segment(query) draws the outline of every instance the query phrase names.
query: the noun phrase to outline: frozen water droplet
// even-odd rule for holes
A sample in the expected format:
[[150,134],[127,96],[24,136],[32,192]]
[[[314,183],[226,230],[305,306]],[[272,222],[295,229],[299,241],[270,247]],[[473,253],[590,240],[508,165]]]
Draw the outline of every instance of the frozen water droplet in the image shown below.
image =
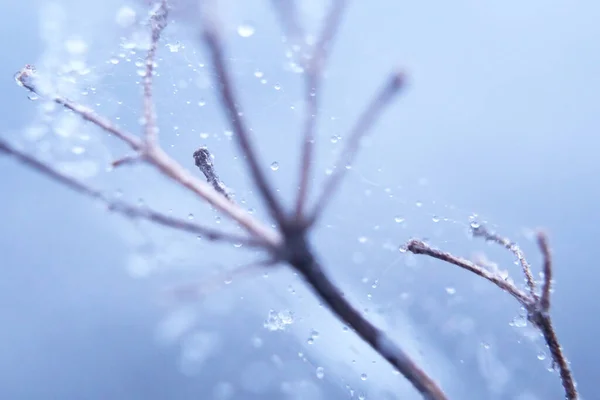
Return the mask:
[[273,162],[270,166],[271,170],[276,171],[279,169],[279,165],[278,162]]
[[325,375],[324,368],[322,367],[317,367],[316,370],[316,377],[319,379],[323,379]]
[[252,25],[248,24],[242,24],[238,26],[237,31],[238,35],[245,38],[252,36],[255,32],[255,28]]
[[183,47],[184,46],[180,43],[179,42],[175,43],[170,43],[166,44],[170,52],[179,52]]
[[267,319],[264,323],[264,327],[271,331],[285,330],[286,326],[293,324],[293,314],[288,310],[277,312],[273,310],[270,310]]

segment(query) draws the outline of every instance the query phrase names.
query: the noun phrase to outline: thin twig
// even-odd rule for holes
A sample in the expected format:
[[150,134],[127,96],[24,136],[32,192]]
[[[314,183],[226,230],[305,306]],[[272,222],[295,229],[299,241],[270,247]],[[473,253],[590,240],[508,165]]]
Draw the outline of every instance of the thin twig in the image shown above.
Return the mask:
[[481,237],[488,241],[494,242],[502,246],[514,254],[520,264],[526,280],[527,286],[529,289],[531,296],[537,300],[538,296],[536,292],[536,286],[530,266],[522,250],[516,243],[512,242],[507,238],[498,235],[487,230],[483,225],[472,228],[472,232],[475,237]]
[[276,12],[288,41],[293,45],[301,46],[304,32],[299,20],[298,12],[295,0],[271,0],[272,7]]
[[336,163],[334,170],[325,183],[316,204],[306,220],[307,226],[312,226],[323,212],[328,204],[332,199],[344,176],[348,166],[353,162],[360,144],[361,139],[367,135],[384,110],[391,102],[403,87],[405,80],[404,74],[398,71],[392,74],[377,93],[359,117],[349,134],[349,138]]
[[273,219],[280,225],[284,223],[286,218],[283,210],[268,182],[260,166],[250,138],[250,133],[241,114],[238,109],[238,102],[234,93],[233,83],[225,59],[224,48],[219,32],[216,11],[210,7],[215,5],[215,1],[211,0],[202,14],[203,40],[209,51],[212,66],[218,81],[218,89],[223,109],[233,127],[235,140],[248,165],[252,178],[268,208]]
[[510,294],[526,308],[533,306],[529,296],[524,292],[518,288],[512,283],[499,275],[493,272],[483,268],[476,264],[466,259],[452,255],[452,254],[432,247],[420,240],[412,239],[406,245],[406,249],[413,254],[419,254],[426,255],[457,266],[473,273],[489,281]]
[[153,11],[150,18],[151,34],[151,43],[145,61],[145,73],[143,79],[143,99],[144,121],[144,133],[145,143],[148,147],[156,145],[158,134],[158,128],[156,122],[156,115],[153,98],[152,89],[152,85],[154,69],[155,57],[157,50],[157,46],[162,32],[167,25],[168,11],[167,0],[162,0],[158,5],[157,9]]
[[134,135],[119,128],[108,119],[98,115],[91,109],[61,96],[43,92],[38,89],[34,84],[33,79],[35,76],[35,68],[30,64],[28,64],[15,75],[15,79],[19,85],[36,94],[41,97],[45,98],[54,102],[75,113],[85,120],[97,126],[106,132],[118,138],[130,146],[134,150],[138,151],[142,150],[142,142]]
[[550,249],[547,237],[543,232],[539,232],[537,236],[538,244],[543,257],[543,268],[544,278],[540,300],[540,305],[543,311],[546,312],[549,310],[550,306],[551,285],[552,277],[552,258]]
[[115,201],[108,198],[100,191],[89,186],[84,183],[61,172],[49,165],[22,151],[17,149],[4,140],[0,139],[0,152],[11,156],[30,167],[36,171],[62,184],[79,193],[87,196],[101,202],[111,211],[133,219],[144,219],[167,227],[200,235],[209,240],[230,242],[236,244],[243,244],[251,247],[264,246],[263,242],[250,237],[237,235],[216,230],[194,223],[169,216],[145,207],[139,207],[120,201]]
[[[552,356],[553,364],[559,371],[562,385],[565,391],[566,399],[575,400],[579,398],[572,372],[560,345],[549,313],[552,275],[552,262],[550,250],[546,235],[540,232],[538,236],[538,243],[544,259],[544,283],[541,296],[537,293],[532,291],[528,294],[519,290],[516,286],[474,264],[467,260],[455,256],[449,253],[434,249],[419,240],[412,240],[406,245],[407,250],[415,254],[423,254],[453,264],[470,271],[492,282],[515,297],[524,307],[527,311],[527,318],[542,334]],[[485,228],[481,226],[472,230],[474,235],[494,242],[509,250],[518,257],[523,270],[528,272],[524,276],[531,276],[531,271],[528,263],[518,245],[505,238],[491,233]],[[536,289],[533,285],[527,284],[530,290]]]
[[229,192],[225,184],[221,180],[215,171],[214,164],[212,160],[212,156],[206,147],[202,147],[193,153],[195,164],[202,173],[203,173],[206,178],[208,183],[210,183],[215,190],[225,196],[228,200],[233,201]]
[[197,178],[186,169],[174,160],[158,146],[146,147],[139,138],[113,124],[106,118],[100,116],[91,109],[58,95],[54,95],[43,92],[33,82],[35,68],[27,64],[15,77],[19,84],[40,97],[49,99],[66,108],[110,134],[120,139],[131,147],[131,149],[143,155],[142,159],[175,182],[180,184],[241,225],[247,232],[268,244],[272,248],[280,245],[281,239],[279,234],[257,220],[244,209],[226,199],[209,184]]
[[316,140],[315,133],[319,107],[318,104],[323,71],[329,54],[329,49],[339,27],[347,2],[346,0],[334,0],[324,22],[323,27],[313,51],[304,69],[304,91],[305,105],[304,116],[303,145],[301,157],[299,190],[296,205],[296,218],[301,221],[309,189],[314,149]]

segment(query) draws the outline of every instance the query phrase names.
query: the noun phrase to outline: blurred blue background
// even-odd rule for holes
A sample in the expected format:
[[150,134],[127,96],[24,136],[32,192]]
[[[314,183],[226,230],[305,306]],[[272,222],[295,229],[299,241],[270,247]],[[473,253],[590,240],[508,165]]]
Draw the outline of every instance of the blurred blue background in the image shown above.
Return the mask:
[[[556,284],[551,308],[557,331],[584,398],[597,399],[594,386],[600,370],[593,357],[599,329],[595,248],[599,230],[597,178],[600,172],[597,156],[600,94],[599,4],[589,1],[412,3],[381,1],[351,3],[333,50],[321,99],[316,188],[345,140],[354,118],[394,66],[401,66],[409,76],[409,87],[375,127],[313,238],[318,255],[351,299],[422,363],[455,399],[561,399],[562,389],[542,340],[519,320],[519,307],[509,296],[465,272],[439,262],[402,254],[397,248],[410,237],[426,238],[434,245],[470,258],[483,252],[520,283],[523,277],[509,254],[468,237],[469,221],[478,220],[521,243],[535,269],[541,261],[530,232],[541,227],[549,233],[554,255]],[[419,398],[412,388],[338,322],[288,270],[278,270],[238,280],[195,302],[166,300],[162,290],[172,284],[202,281],[257,257],[250,252],[107,215],[100,207],[7,158],[1,157],[0,249],[2,270],[0,297],[0,397],[4,399],[232,399]],[[143,52],[145,2],[59,0],[55,1],[2,2],[5,23],[0,27],[5,57],[0,66],[3,112],[0,134],[54,164],[119,197],[216,226],[226,226],[210,208],[155,174],[148,167],[134,166],[110,172],[108,162],[128,152],[120,143],[41,100],[32,101],[11,77],[26,63],[33,63],[61,92],[115,119],[125,128],[138,132],[141,103],[138,69]],[[302,80],[268,1],[228,1],[221,8],[230,64],[266,170],[285,201],[290,204],[297,175],[302,98]],[[212,76],[197,35],[194,0],[178,0],[160,48],[156,94],[163,147],[178,161],[192,169],[192,151],[207,144],[225,183],[235,189],[237,200],[258,216],[266,216],[249,183],[212,90]],[[308,0],[299,2],[308,29],[314,33],[325,4]]]

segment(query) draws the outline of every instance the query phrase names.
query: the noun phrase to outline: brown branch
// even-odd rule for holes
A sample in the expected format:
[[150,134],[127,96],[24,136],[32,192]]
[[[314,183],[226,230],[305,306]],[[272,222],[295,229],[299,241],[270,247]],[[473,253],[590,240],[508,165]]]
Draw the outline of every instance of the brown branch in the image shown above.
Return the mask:
[[553,364],[559,371],[562,384],[567,400],[575,400],[579,397],[569,364],[560,345],[549,314],[552,276],[552,260],[547,238],[543,233],[538,233],[538,244],[543,256],[544,282],[541,295],[535,292],[535,288],[529,264],[518,245],[505,238],[489,232],[486,228],[480,226],[473,229],[474,236],[495,242],[515,254],[519,260],[525,275],[530,293],[526,293],[520,290],[513,284],[469,261],[446,252],[434,249],[423,242],[418,240],[412,240],[407,243],[406,249],[414,254],[423,254],[449,263],[470,271],[493,283],[516,298],[524,307],[527,311],[527,318],[542,334],[552,356]]
[[162,0],[155,11],[151,15],[150,19],[151,33],[151,43],[145,61],[145,73],[143,79],[143,99],[144,121],[144,133],[145,143],[148,147],[156,145],[158,134],[158,128],[156,122],[156,115],[152,92],[152,85],[154,69],[155,57],[157,50],[157,46],[162,32],[167,25],[168,11],[167,0]]
[[472,229],[472,234],[476,237],[481,237],[488,241],[494,242],[502,246],[506,249],[513,253],[519,262],[522,270],[526,279],[527,286],[529,289],[531,296],[537,299],[536,286],[531,270],[531,268],[523,252],[517,244],[509,240],[509,239],[488,231],[484,226],[480,225]]
[[225,61],[224,47],[219,32],[214,0],[208,2],[203,6],[207,8],[202,13],[203,40],[209,51],[212,66],[216,76],[219,80],[217,86],[223,110],[232,125],[235,140],[249,167],[252,178],[268,208],[273,219],[280,225],[284,223],[286,218],[283,210],[268,182],[260,166],[250,138],[250,134],[245,124],[244,119],[238,109],[238,102],[234,93],[234,85]]
[[227,189],[226,185],[220,179],[215,170],[213,161],[212,160],[212,156],[206,147],[202,147],[193,153],[195,164],[198,168],[204,175],[206,178],[208,183],[210,183],[215,190],[225,196],[228,200],[233,201],[230,194]]
[[121,201],[115,201],[108,198],[100,191],[89,186],[84,183],[61,172],[49,165],[40,161],[33,156],[27,154],[11,145],[0,138],[0,152],[13,157],[20,162],[30,167],[34,170],[60,183],[81,194],[101,202],[111,211],[133,219],[143,219],[164,226],[183,231],[196,234],[213,241],[224,241],[237,244],[240,243],[251,247],[264,246],[264,242],[246,236],[242,236],[223,232],[206,227],[187,221],[172,217],[150,209],[131,205]]
[[361,139],[366,136],[382,113],[404,86],[405,78],[403,72],[397,71],[388,78],[381,89],[377,93],[360,116],[350,132],[348,141],[337,160],[334,171],[324,185],[316,204],[306,220],[308,226],[314,225],[317,220],[333,197],[341,182],[349,165],[353,162],[359,147]]
[[286,239],[285,254],[280,257],[285,260],[298,271],[313,290],[332,311],[374,350],[395,368],[428,400],[446,400],[447,398],[441,389],[410,357],[407,353],[383,332],[377,328],[349,303],[343,294],[326,274],[323,267],[315,258],[306,240],[306,226],[294,220],[292,225],[284,228],[284,235]]
[[473,273],[489,281],[508,293],[521,303],[524,307],[528,308],[532,306],[529,296],[526,293],[519,289],[511,282],[506,280],[498,274],[487,270],[472,262],[466,259],[454,256],[450,253],[435,249],[420,240],[412,239],[406,245],[407,250],[414,254],[426,255],[457,266]]
[[299,221],[302,220],[306,199],[308,195],[309,187],[315,143],[315,133],[319,107],[318,106],[318,100],[322,78],[323,71],[328,57],[331,44],[335,36],[341,21],[344,10],[347,4],[347,0],[334,0],[329,12],[325,19],[321,33],[309,60],[305,65],[304,72],[305,77],[304,84],[304,91],[305,105],[304,116],[303,145],[301,157],[299,190],[296,205],[296,217]]
[[158,146],[147,146],[137,137],[113,124],[106,118],[100,116],[91,109],[58,95],[49,94],[42,91],[34,84],[35,70],[31,65],[26,65],[15,77],[17,83],[41,97],[53,101],[78,115],[85,120],[90,122],[106,132],[120,139],[131,147],[135,151],[142,155],[141,159],[154,167],[163,174],[200,197],[225,215],[237,222],[249,233],[273,247],[278,245],[281,241],[279,234],[257,220],[249,214],[244,209],[229,201],[216,191],[207,183],[202,181],[194,176],[186,169],[170,157]]
[[543,267],[544,279],[542,288],[542,292],[540,298],[540,305],[543,311],[547,312],[550,307],[551,281],[552,281],[552,258],[548,242],[547,236],[543,233],[539,232],[537,236],[538,244],[543,257]]

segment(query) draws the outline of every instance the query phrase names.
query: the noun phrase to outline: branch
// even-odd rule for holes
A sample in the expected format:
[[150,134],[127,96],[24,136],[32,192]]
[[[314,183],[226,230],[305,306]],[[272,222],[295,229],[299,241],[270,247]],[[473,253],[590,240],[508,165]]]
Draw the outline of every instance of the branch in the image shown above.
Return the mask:
[[[249,167],[251,176],[261,195],[273,219],[280,225],[284,224],[286,218],[283,210],[258,163],[258,159],[252,145],[249,131],[241,114],[238,110],[238,102],[234,93],[233,84],[226,62],[222,43],[214,10],[205,4],[206,8],[202,14],[203,40],[208,49],[214,71],[219,80],[218,85],[218,92],[220,96],[222,107],[233,128],[235,140]],[[210,6],[214,6],[215,0],[208,2]]]
[[152,87],[153,73],[157,46],[162,32],[167,25],[168,11],[167,0],[161,0],[156,10],[151,13],[150,21],[151,31],[151,41],[149,50],[148,50],[145,62],[145,73],[143,79],[143,99],[145,144],[149,147],[156,145],[158,133],[158,128],[156,124],[156,115],[153,102]]
[[404,86],[405,78],[403,72],[396,72],[391,75],[360,116],[350,132],[349,138],[336,163],[333,173],[325,183],[317,202],[306,221],[308,226],[312,226],[317,220],[333,197],[343,178],[347,169],[346,167],[352,163],[355,157],[362,138],[367,135],[384,110],[391,102]]
[[520,290],[514,285],[476,265],[467,260],[457,257],[449,253],[434,249],[419,240],[410,240],[405,248],[414,254],[423,254],[453,264],[470,271],[490,281],[509,293],[519,301],[527,311],[528,320],[541,332],[552,356],[553,365],[559,369],[562,384],[567,400],[575,400],[579,398],[572,372],[560,345],[549,314],[552,273],[552,261],[547,238],[543,233],[538,233],[538,244],[543,256],[544,281],[541,296],[535,292],[535,288],[532,284],[533,280],[529,265],[518,245],[505,238],[491,233],[481,226],[473,229],[474,236],[495,242],[507,249],[517,256],[524,271],[530,293],[528,294]]
[[344,295],[336,286],[326,274],[322,265],[320,265],[309,248],[305,237],[306,229],[304,225],[299,224],[285,232],[287,248],[287,253],[283,258],[298,271],[314,291],[331,310],[361,338],[403,375],[427,400],[446,400],[447,398],[434,381],[397,345],[383,332],[377,328],[357,311],[346,299]]
[[169,216],[147,208],[138,207],[124,202],[111,200],[98,190],[91,187],[80,181],[66,175],[49,165],[38,160],[33,156],[29,155],[22,151],[17,149],[0,138],[0,152],[13,157],[22,163],[42,174],[62,184],[79,193],[103,203],[111,211],[133,219],[142,219],[171,228],[196,234],[213,241],[223,241],[233,243],[241,243],[251,247],[256,247],[265,246],[264,242],[251,238],[223,232],[199,225],[194,223]]
[[203,199],[222,213],[240,224],[247,232],[266,243],[271,247],[277,246],[281,241],[281,237],[274,231],[257,220],[240,207],[227,200],[207,183],[200,180],[194,176],[186,169],[170,157],[158,146],[147,147],[139,138],[113,124],[106,118],[99,116],[91,109],[58,95],[49,94],[42,91],[34,84],[35,70],[31,65],[26,65],[15,77],[18,84],[41,97],[49,99],[71,111],[108,133],[120,139],[131,147],[135,151],[142,155],[141,159],[154,167],[163,174]]
[[546,312],[549,310],[550,306],[551,283],[552,279],[552,258],[548,242],[547,236],[543,233],[539,231],[537,238],[539,247],[543,257],[543,266],[544,280],[540,299],[540,303],[542,310]]
[[210,183],[215,190],[227,198],[228,200],[233,201],[230,194],[227,189],[226,185],[222,182],[218,176],[215,171],[214,164],[212,160],[212,156],[206,147],[202,147],[193,153],[195,164],[204,175],[206,178],[208,183]]
[[535,281],[531,272],[531,268],[519,246],[515,243],[511,242],[508,238],[502,237],[494,233],[489,232],[486,228],[480,225],[472,229],[472,234],[476,237],[481,237],[488,241],[494,242],[502,246],[515,255],[519,262],[526,279],[527,286],[529,289],[531,296],[537,299],[536,286]]
[[489,281],[504,291],[508,292],[511,295],[525,307],[528,308],[532,306],[531,300],[527,294],[518,288],[512,283],[499,275],[480,266],[466,259],[454,256],[450,253],[435,249],[420,240],[412,239],[406,245],[407,250],[414,254],[426,255],[457,266],[473,273]]
[[322,77],[323,72],[329,53],[328,51],[340,24],[342,15],[347,4],[347,0],[334,0],[329,12],[323,24],[323,28],[312,54],[304,69],[305,79],[305,90],[304,94],[305,98],[304,123],[303,146],[301,158],[299,191],[296,203],[296,219],[301,220],[303,215],[304,207],[308,194],[312,165],[315,142],[315,132],[318,115],[318,100]]

